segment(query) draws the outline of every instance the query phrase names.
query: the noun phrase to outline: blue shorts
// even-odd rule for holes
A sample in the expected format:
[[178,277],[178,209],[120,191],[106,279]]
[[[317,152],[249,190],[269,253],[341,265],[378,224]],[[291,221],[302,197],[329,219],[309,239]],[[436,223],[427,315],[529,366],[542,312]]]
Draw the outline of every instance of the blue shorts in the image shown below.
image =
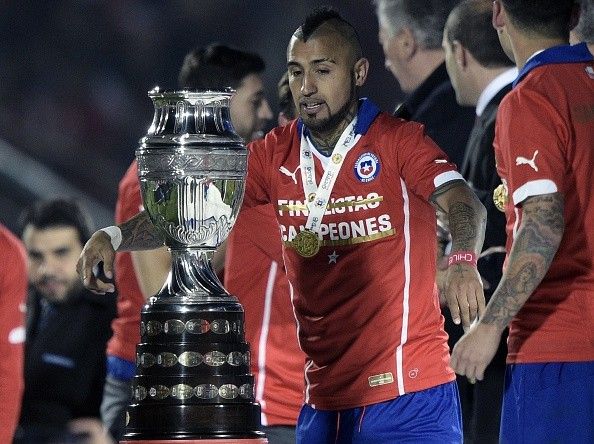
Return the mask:
[[305,404],[300,413],[297,426],[297,444],[335,444],[348,443],[358,444],[371,443],[375,444],[388,443],[422,443],[427,444],[462,443],[461,414],[457,386],[455,381],[429,389],[406,394],[385,402],[346,410],[334,411],[316,410]]
[[594,443],[594,361],[587,362],[528,364],[512,364],[507,366],[505,377],[505,390],[502,408],[500,442],[504,444],[553,443]]

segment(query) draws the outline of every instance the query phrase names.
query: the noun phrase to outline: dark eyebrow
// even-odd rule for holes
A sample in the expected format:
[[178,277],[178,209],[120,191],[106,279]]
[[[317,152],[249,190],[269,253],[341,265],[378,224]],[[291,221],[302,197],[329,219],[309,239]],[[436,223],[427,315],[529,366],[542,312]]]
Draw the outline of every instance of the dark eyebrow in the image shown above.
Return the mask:
[[321,59],[317,59],[312,61],[311,64],[313,65],[322,63],[326,62],[336,64],[336,62],[334,59],[330,58],[323,58]]
[[256,100],[260,100],[264,98],[265,98],[265,91],[263,90],[259,90],[255,92],[250,96],[250,98]]
[[[329,63],[336,64],[336,63],[335,59],[327,57],[326,58],[316,59],[311,61],[309,65],[315,65],[326,62]],[[301,67],[302,65],[297,62],[293,61],[288,61],[287,63],[287,67],[293,67],[291,66]]]
[[52,252],[53,254],[58,255],[62,255],[67,253],[71,251],[73,249],[69,246],[62,246],[52,250]]
[[29,249],[27,252],[29,256],[36,257],[41,257],[42,255],[42,254],[39,250],[33,249]]

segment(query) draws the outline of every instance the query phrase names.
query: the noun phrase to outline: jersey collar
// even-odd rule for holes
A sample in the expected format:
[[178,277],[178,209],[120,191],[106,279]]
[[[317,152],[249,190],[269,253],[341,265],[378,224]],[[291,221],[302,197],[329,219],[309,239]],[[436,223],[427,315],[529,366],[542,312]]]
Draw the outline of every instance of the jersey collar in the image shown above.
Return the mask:
[[582,43],[574,45],[562,45],[549,48],[542,51],[531,57],[520,71],[518,76],[513,83],[513,87],[516,87],[519,82],[531,71],[537,67],[549,64],[572,63],[586,62],[594,60],[593,56],[588,49],[586,43]]

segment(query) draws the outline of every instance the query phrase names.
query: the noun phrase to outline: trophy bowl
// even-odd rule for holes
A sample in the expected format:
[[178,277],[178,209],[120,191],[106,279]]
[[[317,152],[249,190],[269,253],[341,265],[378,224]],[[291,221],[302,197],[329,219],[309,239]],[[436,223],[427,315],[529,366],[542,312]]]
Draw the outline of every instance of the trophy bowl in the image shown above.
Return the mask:
[[141,190],[144,206],[152,222],[163,235],[172,254],[172,273],[157,298],[166,297],[168,304],[175,300],[182,303],[211,301],[220,296],[229,297],[210,266],[210,260],[214,251],[226,238],[234,223],[242,202],[247,166],[247,150],[241,139],[234,131],[230,120],[229,103],[233,91],[160,91],[156,89],[149,93],[155,108],[153,120],[146,136],[142,138],[136,153]]
[[181,441],[263,443],[267,442],[261,430],[259,405],[255,402],[253,380],[250,370],[249,345],[245,342],[243,309],[238,300],[224,289],[211,265],[212,256],[216,248],[225,240],[234,224],[242,202],[247,166],[247,149],[231,125],[229,104],[233,91],[161,91],[157,88],[148,93],[154,104],[154,117],[146,136],[141,139],[136,154],[143,203],[151,221],[163,236],[172,256],[171,271],[163,287],[141,310],[141,342],[137,347],[137,370],[132,385],[132,402],[128,408],[125,442],[169,443]]

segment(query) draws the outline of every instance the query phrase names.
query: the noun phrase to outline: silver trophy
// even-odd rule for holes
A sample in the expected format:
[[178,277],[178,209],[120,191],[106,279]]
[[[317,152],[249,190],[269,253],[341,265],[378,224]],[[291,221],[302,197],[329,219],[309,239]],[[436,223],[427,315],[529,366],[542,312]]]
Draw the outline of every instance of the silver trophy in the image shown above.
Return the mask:
[[260,424],[260,407],[254,400],[253,377],[250,373],[249,345],[245,342],[243,310],[237,299],[225,290],[214,272],[210,261],[215,250],[228,236],[241,206],[247,167],[247,150],[231,125],[229,107],[232,91],[161,91],[157,88],[148,93],[154,104],[154,117],[147,135],[141,139],[136,155],[143,202],[152,222],[163,235],[172,255],[172,268],[164,287],[143,308],[141,316],[141,342],[137,347],[137,370],[132,389],[132,402],[128,409],[125,442],[163,442],[171,440],[225,440],[266,443]]

